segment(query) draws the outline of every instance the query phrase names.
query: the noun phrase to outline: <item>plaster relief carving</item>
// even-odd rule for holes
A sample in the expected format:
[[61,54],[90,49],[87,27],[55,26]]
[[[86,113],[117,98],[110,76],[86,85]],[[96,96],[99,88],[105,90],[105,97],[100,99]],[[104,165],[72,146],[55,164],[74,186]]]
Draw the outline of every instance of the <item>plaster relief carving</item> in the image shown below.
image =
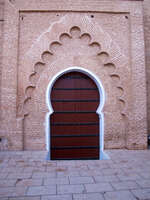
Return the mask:
[[2,44],[3,50],[1,54],[1,110],[0,133],[1,137],[8,138],[8,150],[45,150],[45,129],[46,123],[45,119],[48,109],[46,98],[47,87],[54,77],[62,71],[66,72],[67,68],[78,67],[84,71],[88,70],[92,74],[98,78],[104,87],[105,97],[105,104],[103,109],[105,124],[105,149],[116,148],[142,149],[146,148],[147,130],[146,123],[147,119],[146,112],[145,60],[143,32],[142,2],[136,1],[128,1],[127,3],[122,1],[95,1],[94,5],[92,1],[84,2],[80,0],[71,4],[65,3],[59,0],[53,1],[46,0],[38,2],[34,0],[27,1],[21,0],[5,0],[5,5],[0,6],[4,13],[2,31]]
[[116,68],[114,64],[112,63],[106,63],[108,64],[104,64],[104,66],[106,70],[108,73],[108,74],[112,74]]
[[[125,132],[125,125],[128,120],[127,110],[128,108],[128,104],[126,99],[128,99],[127,92],[126,81],[122,75],[122,71],[126,62],[124,55],[120,54],[119,48],[115,44],[110,37],[97,26],[97,24],[89,28],[92,23],[89,23],[89,18],[87,21],[87,17],[84,18],[87,23],[87,26],[79,20],[76,23],[74,18],[72,18],[73,23],[67,22],[68,16],[66,16],[54,24],[36,40],[36,43],[32,45],[30,50],[27,53],[25,57],[26,65],[31,67],[26,74],[25,84],[25,96],[23,108],[25,144],[25,149],[30,146],[30,131],[34,132],[37,141],[41,141],[41,138],[44,133],[44,122],[47,111],[47,107],[45,103],[45,97],[47,85],[56,74],[68,67],[79,66],[96,74],[104,85],[104,89],[107,96],[107,100],[104,107],[105,122],[106,126],[105,130],[106,134],[106,146],[115,147],[112,142],[115,139],[117,143],[116,147],[125,147],[125,142],[124,138]],[[120,129],[116,129],[119,123]],[[94,27],[98,28],[93,32]],[[128,71],[124,72],[127,76]],[[108,138],[114,138],[109,141]],[[30,148],[36,148],[36,143],[35,146]]]
[[[68,32],[59,34],[58,40],[50,42],[49,41],[49,49],[43,52],[40,57],[41,57],[41,61],[39,61],[34,65],[34,69],[32,73],[30,74],[29,78],[30,86],[26,87],[28,88],[32,87],[32,90],[30,94],[30,100],[29,100],[29,96],[27,93],[27,88],[25,94],[26,96],[25,101],[27,102],[26,103],[30,103],[32,97],[32,93],[36,87],[36,85],[43,71],[47,68],[49,64],[53,62],[57,59],[59,59],[59,56],[63,57],[64,55],[68,54],[68,56],[75,56],[79,54],[84,56],[86,51],[86,56],[92,56],[90,55],[96,56],[101,61],[104,68],[108,74],[112,79],[112,82],[115,83],[116,90],[122,90],[124,93],[124,89],[120,85],[120,77],[117,73],[116,66],[111,61],[109,54],[103,50],[100,44],[94,40],[90,34],[85,32],[82,32],[81,28],[77,26],[74,26],[70,28]],[[123,111],[125,104],[125,99],[124,101],[122,94],[121,96],[117,96],[120,105],[121,104],[122,104],[120,112],[123,113]],[[68,47],[69,49],[70,47],[74,49],[74,51],[68,51]],[[23,112],[27,114],[27,111]],[[26,101],[27,98],[28,100],[29,101]],[[117,94],[119,93],[118,91]]]

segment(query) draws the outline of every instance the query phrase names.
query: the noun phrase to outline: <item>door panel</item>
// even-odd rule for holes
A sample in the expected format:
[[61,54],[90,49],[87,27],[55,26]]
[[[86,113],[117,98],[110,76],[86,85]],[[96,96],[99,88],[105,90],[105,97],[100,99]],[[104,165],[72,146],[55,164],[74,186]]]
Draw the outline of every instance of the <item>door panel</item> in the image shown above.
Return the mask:
[[69,122],[67,123],[72,123],[70,122],[75,123],[75,122],[77,123],[81,123],[84,122],[82,123],[86,122],[84,123],[96,122],[97,118],[97,114],[95,113],[60,113],[62,114],[56,113],[58,114],[54,113],[55,114],[51,116],[51,123],[63,122],[65,123]]
[[52,89],[51,96],[51,101],[54,112],[50,118],[51,144],[51,159],[99,159],[99,117],[96,113],[96,110],[99,104],[100,99],[98,90],[96,84],[87,76],[79,72],[72,72],[63,75],[56,81]]
[[62,159],[63,160],[68,159],[68,160],[72,159],[70,160],[75,159],[98,159],[99,152],[99,148],[95,149],[90,149],[86,148],[88,149],[65,149],[61,150],[63,149],[58,150],[57,148],[57,150],[53,150],[53,155],[56,156],[52,159],[58,159],[58,160]]
[[63,103],[59,102],[52,102],[53,108],[55,112],[55,110],[58,111],[93,111],[93,109],[96,113],[95,109],[96,111],[98,102],[61,102]]
[[95,125],[91,126],[86,125],[82,126],[84,125],[80,126],[51,126],[51,135],[61,135],[59,134],[63,135],[68,134],[72,135],[76,134],[78,135],[83,134],[87,135],[87,134],[91,135],[89,134],[98,134],[99,132],[99,126]]
[[[92,99],[99,100],[99,96],[98,93],[95,92],[95,90],[82,90],[82,94],[81,96],[81,91],[79,90],[74,90],[74,92],[71,90],[59,90],[59,97],[61,99],[65,99],[68,95],[68,99],[82,99],[80,100],[84,99],[82,100],[86,99],[88,100]],[[55,99],[57,99],[58,97],[58,90],[53,90],[52,94],[53,94],[52,98]]]

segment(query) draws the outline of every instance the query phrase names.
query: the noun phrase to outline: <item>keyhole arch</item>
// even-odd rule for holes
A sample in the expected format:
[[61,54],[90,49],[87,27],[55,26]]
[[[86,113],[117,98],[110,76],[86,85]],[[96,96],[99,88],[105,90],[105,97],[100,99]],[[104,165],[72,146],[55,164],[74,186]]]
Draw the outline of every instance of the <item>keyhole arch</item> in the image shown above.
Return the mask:
[[[81,112],[79,111],[84,112],[88,111],[93,113],[94,111],[96,114],[96,111],[99,105],[100,100],[100,96],[98,90],[98,89],[95,83],[91,78],[84,74],[80,72],[73,71],[73,72],[66,73],[59,77],[55,82],[53,86],[51,91],[50,98],[53,110],[53,113],[57,113],[66,112],[69,114],[69,112],[74,112],[72,113]],[[87,104],[89,105],[87,107],[86,103]]]
[[66,70],[61,71],[55,75],[49,83],[47,88],[46,95],[46,103],[49,111],[46,115],[46,131],[45,129],[46,135],[46,148],[48,152],[47,160],[51,159],[51,154],[50,149],[51,151],[50,144],[50,140],[51,136],[50,129],[50,122],[49,124],[50,117],[54,111],[51,101],[51,97],[52,89],[55,83],[61,76],[70,72],[79,72],[86,75],[87,76],[93,80],[93,81],[96,85],[98,89],[100,100],[99,104],[96,111],[99,117],[99,147],[99,159],[108,159],[108,157],[104,152],[104,116],[102,111],[104,106],[105,100],[105,94],[104,89],[101,82],[99,78],[90,71],[86,69],[81,67],[74,66],[72,67],[64,69]]

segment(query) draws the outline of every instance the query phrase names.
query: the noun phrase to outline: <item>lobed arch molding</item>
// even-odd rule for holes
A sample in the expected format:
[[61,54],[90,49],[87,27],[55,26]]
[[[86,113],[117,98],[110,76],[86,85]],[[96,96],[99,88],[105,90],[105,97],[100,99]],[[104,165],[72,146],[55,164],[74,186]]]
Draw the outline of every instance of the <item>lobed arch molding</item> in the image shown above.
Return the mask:
[[[123,104],[123,108],[120,112],[122,116],[126,116],[126,97],[123,85],[121,81],[121,74],[119,73],[118,66],[123,69],[126,64],[126,57],[121,53],[119,48],[117,45],[105,31],[101,28],[99,24],[93,22],[89,17],[85,16],[81,19],[77,17],[73,16],[66,15],[58,21],[54,23],[44,32],[40,36],[25,55],[25,62],[29,65],[27,66],[32,66],[32,71],[28,72],[28,77],[25,81],[25,97],[23,103],[23,114],[27,116],[30,113],[26,110],[25,105],[31,101],[33,93],[36,87],[38,80],[45,69],[43,68],[48,67],[47,55],[53,56],[58,53],[52,50],[56,48],[54,47],[63,45],[61,38],[62,36],[66,35],[72,39],[72,31],[74,28],[80,31],[79,37],[82,39],[82,36],[88,36],[91,40],[86,44],[89,46],[98,48],[98,50],[95,54],[98,58],[102,59],[102,63],[106,71],[109,71],[108,76],[117,81],[116,87],[121,93],[117,100]],[[102,100],[99,105],[97,110],[100,120],[100,128],[101,126],[100,135],[100,155],[101,159],[108,158],[103,151],[104,147],[104,118],[102,110],[104,105],[105,99],[105,94],[104,89],[101,82],[98,77],[88,70],[79,66],[73,66],[71,67],[67,68],[57,73],[52,79],[49,83],[46,92],[46,103],[49,111],[46,115],[46,125],[45,129],[46,135],[46,147],[48,151],[50,151],[49,144],[50,135],[48,134],[49,130],[48,119],[49,121],[49,116],[53,113],[53,109],[49,99],[52,87],[56,80],[62,75],[68,72],[78,71],[88,76],[95,82],[97,86]],[[32,79],[35,75],[39,75],[37,81],[33,85]],[[38,71],[38,65],[42,65],[43,69]],[[115,49],[115,51],[112,50]]]

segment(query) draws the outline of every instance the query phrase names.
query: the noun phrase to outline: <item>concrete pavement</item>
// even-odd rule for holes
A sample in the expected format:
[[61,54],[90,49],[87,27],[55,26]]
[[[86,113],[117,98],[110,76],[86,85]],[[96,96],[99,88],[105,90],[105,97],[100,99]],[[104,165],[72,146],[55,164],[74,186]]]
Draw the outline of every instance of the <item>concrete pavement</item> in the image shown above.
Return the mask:
[[150,150],[129,151],[127,150],[111,150],[107,152],[111,159],[99,161],[100,160],[76,161],[45,161],[46,152],[38,151],[31,152],[27,151],[23,152],[0,152],[0,200],[150,200]]

